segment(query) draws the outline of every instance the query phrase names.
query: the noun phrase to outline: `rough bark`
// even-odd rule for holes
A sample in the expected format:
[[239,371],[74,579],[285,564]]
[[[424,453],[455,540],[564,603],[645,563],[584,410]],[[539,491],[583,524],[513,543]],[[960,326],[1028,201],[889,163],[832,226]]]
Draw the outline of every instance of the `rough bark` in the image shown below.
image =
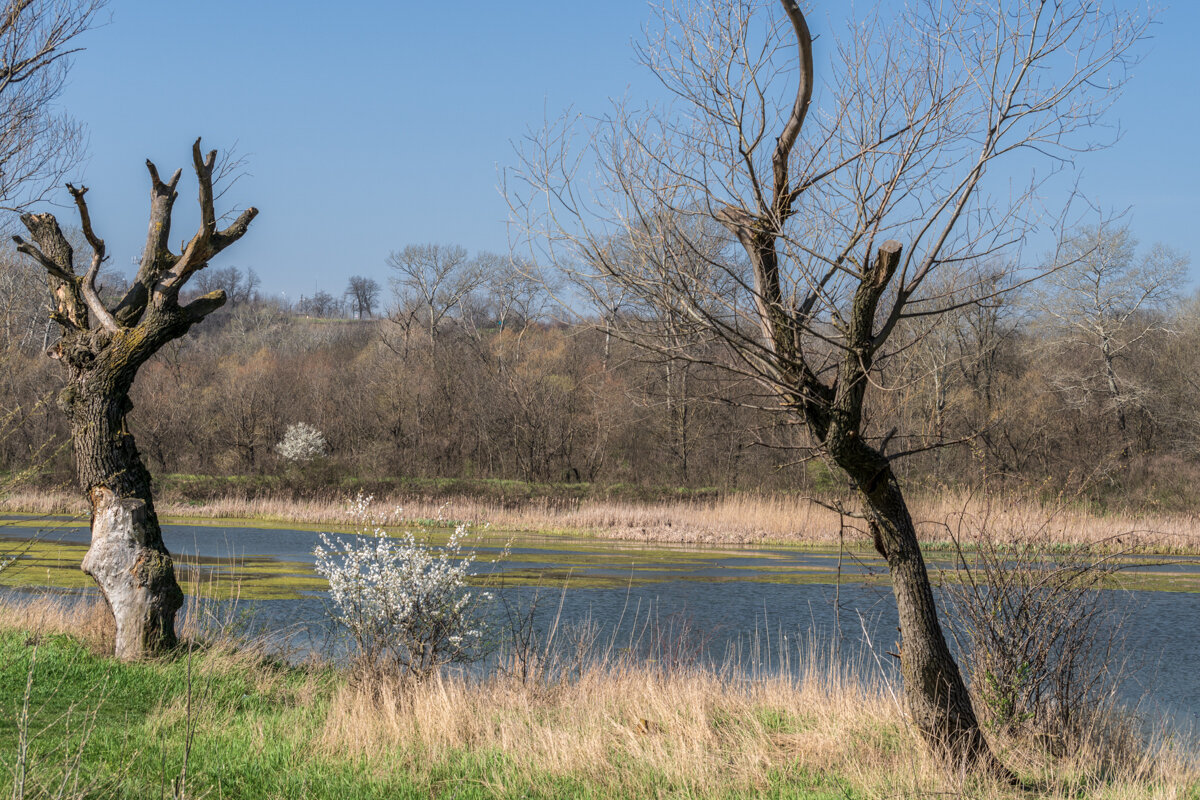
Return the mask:
[[[852,302],[846,344],[828,411],[828,422],[819,418],[813,428],[835,463],[845,471],[858,489],[876,547],[887,561],[897,605],[902,640],[901,667],[910,714],[927,741],[953,759],[996,766],[980,728],[964,681],[947,645],[937,614],[931,585],[910,514],[900,486],[885,454],[865,443],[862,437],[862,411],[877,344],[875,322],[878,303],[899,265],[903,246],[891,239],[880,246],[875,263],[864,272]],[[822,417],[822,407],[809,412]]]
[[965,682],[947,644],[939,620],[931,586],[911,516],[899,484],[886,457],[854,435],[826,442],[836,463],[852,478],[859,492],[876,549],[887,561],[897,607],[902,645],[899,655],[907,705],[911,718],[927,742],[951,760],[983,765],[992,771],[1001,772],[980,729]]
[[129,393],[139,368],[165,344],[179,337],[226,301],[223,291],[212,292],[182,306],[178,302],[179,289],[217,253],[241,237],[257,212],[249,208],[227,230],[216,229],[212,184],[216,151],[203,155],[196,140],[192,157],[200,187],[201,227],[178,256],[168,249],[171,212],[180,171],[164,184],[152,163],[147,162],[152,184],[151,218],[145,253],[133,286],[111,310],[101,300],[94,281],[105,258],[104,242],[94,234],[84,195],[88,189],[68,186],[78,208],[82,230],[94,253],[86,273],[76,274],[72,249],[52,214],[26,214],[20,218],[34,240],[31,244],[14,235],[19,250],[44,267],[55,304],[49,315],[61,328],[61,338],[48,354],[62,363],[69,374],[58,404],[70,420],[79,482],[91,505],[91,543],[81,569],[95,579],[114,616],[116,628],[115,656],[128,660],[163,651],[176,645],[175,616],[184,599],[154,509],[151,481],[128,427]]
[[71,368],[70,382],[59,401],[70,419],[79,481],[91,504],[91,545],[81,565],[84,572],[94,578],[113,613],[116,624],[115,655],[120,658],[135,658],[145,652],[158,652],[176,645],[174,618],[183,601],[170,556],[164,544],[153,505],[151,479],[140,458],[125,419],[131,405],[127,393],[130,382],[118,379],[107,359],[90,369]]

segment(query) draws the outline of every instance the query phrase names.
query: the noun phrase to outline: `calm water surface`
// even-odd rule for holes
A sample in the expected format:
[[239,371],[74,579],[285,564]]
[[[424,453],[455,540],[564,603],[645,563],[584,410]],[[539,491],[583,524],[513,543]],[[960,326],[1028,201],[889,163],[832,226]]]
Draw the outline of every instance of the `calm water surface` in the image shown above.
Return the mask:
[[[525,607],[538,596],[538,626],[545,629],[561,609],[560,631],[586,619],[600,625],[600,640],[621,648],[648,649],[652,627],[674,633],[688,629],[687,639],[709,662],[722,663],[728,655],[777,668],[801,668],[798,648],[815,634],[828,643],[840,637],[843,652],[854,652],[879,679],[896,679],[888,650],[896,651],[896,611],[889,585],[869,579],[883,568],[877,560],[842,557],[840,570],[848,582],[836,587],[838,554],[774,548],[692,548],[525,536],[510,545],[508,558],[501,564],[488,563],[505,547],[502,537],[494,535],[477,548],[479,569],[496,572],[502,598],[514,607]],[[1126,617],[1124,647],[1116,656],[1128,673],[1122,697],[1152,717],[1166,717],[1183,729],[1200,730],[1200,593],[1169,591],[1117,591],[1111,599]],[[191,557],[229,565],[270,566],[276,580],[292,575],[312,581],[312,555],[320,535],[311,531],[166,524],[163,532],[168,548],[181,562]],[[273,634],[300,650],[337,648],[328,625],[323,591],[302,591],[287,599],[240,600],[235,613],[248,632]],[[87,544],[86,524],[47,524],[10,516],[0,526],[0,554],[32,539],[42,543]],[[1200,559],[1154,567],[1155,572],[1200,573]],[[5,591],[39,591],[28,586]],[[540,575],[547,585],[536,587]]]

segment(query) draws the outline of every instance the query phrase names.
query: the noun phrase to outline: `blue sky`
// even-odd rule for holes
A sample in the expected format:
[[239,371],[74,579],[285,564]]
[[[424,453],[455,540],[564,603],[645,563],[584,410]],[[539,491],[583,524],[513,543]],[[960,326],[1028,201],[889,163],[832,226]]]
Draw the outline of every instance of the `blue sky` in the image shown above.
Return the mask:
[[[148,191],[143,161],[150,156],[164,173],[189,164],[189,146],[197,134],[216,149],[236,144],[250,171],[227,196],[236,205],[257,205],[261,212],[250,233],[218,262],[256,269],[267,291],[295,297],[321,288],[339,294],[352,273],[387,279],[386,256],[407,244],[432,241],[500,251],[507,249],[507,208],[497,189],[500,169],[514,162],[512,142],[569,106],[585,113],[603,113],[609,97],[652,91],[649,77],[637,70],[630,45],[649,16],[644,0],[422,3],[404,2],[205,2],[202,7],[173,0],[112,0],[110,23],[87,34],[60,102],[89,129],[89,157],[75,179],[88,185],[94,221],[118,268],[126,270],[144,241]],[[1137,74],[1109,120],[1119,122],[1124,133],[1118,145],[1083,162],[1082,190],[1107,209],[1131,207],[1130,223],[1142,242],[1161,241],[1200,257],[1189,234],[1200,208],[1200,157],[1195,152],[1194,131],[1200,128],[1200,85],[1193,32],[1200,28],[1200,3],[1181,1],[1161,10]],[[186,170],[175,224],[176,240],[194,231],[194,184]],[[819,2],[813,32],[825,18]]]

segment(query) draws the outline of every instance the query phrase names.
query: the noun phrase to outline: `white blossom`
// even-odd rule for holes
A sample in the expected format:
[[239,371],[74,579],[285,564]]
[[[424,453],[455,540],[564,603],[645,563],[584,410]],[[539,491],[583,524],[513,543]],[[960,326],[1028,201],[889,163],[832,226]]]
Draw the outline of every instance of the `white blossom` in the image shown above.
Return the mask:
[[394,539],[383,526],[402,517],[399,507],[382,517],[372,510],[373,497],[359,493],[350,510],[362,539],[332,539],[324,533],[314,552],[317,572],[328,579],[333,618],[351,634],[361,663],[374,669],[394,669],[401,677],[426,678],[442,664],[473,660],[478,656],[484,637],[483,608],[493,599],[491,593],[468,591],[467,578],[476,553],[462,548],[467,526],[459,525],[443,546],[419,542],[410,531]]
[[275,449],[281,457],[290,462],[307,462],[325,454],[328,446],[323,434],[313,426],[303,422],[299,422],[288,426],[283,439],[277,444]]

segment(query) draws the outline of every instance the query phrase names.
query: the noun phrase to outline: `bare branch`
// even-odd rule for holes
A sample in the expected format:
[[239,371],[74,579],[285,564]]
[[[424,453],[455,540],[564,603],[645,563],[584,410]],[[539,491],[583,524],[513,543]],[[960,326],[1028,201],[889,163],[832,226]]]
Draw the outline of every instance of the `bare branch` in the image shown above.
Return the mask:
[[20,236],[13,236],[18,251],[36,260],[47,272],[49,287],[56,301],[56,308],[53,315],[56,321],[65,328],[83,331],[89,329],[88,307],[80,291],[79,277],[74,273],[72,248],[52,214],[28,214],[21,215],[21,220],[34,238],[36,245],[25,241]]
[[198,322],[224,305],[227,299],[226,294],[223,290],[216,290],[202,296],[183,306],[183,310],[189,319],[194,322]]
[[135,324],[143,313],[149,300],[151,290],[161,275],[175,265],[177,258],[169,249],[172,209],[177,196],[176,188],[183,171],[177,169],[167,182],[163,182],[154,163],[148,159],[146,165],[151,180],[151,203],[147,236],[137,275],[123,298],[114,310],[114,315],[121,324]]
[[222,231],[217,230],[214,203],[213,172],[217,157],[216,149],[203,154],[199,137],[193,144],[192,151],[193,166],[198,182],[198,199],[201,215],[201,223],[198,230],[189,241],[181,254],[158,279],[154,290],[173,303],[182,287],[194,273],[206,266],[211,258],[241,238],[258,212],[254,207],[246,209],[229,227]]
[[801,131],[811,102],[814,71],[811,35],[805,17],[794,0],[782,0],[782,4],[795,32],[799,54],[800,77],[792,112],[779,136],[773,158],[775,215],[782,220],[790,210],[788,202],[792,195],[789,188],[788,165],[793,147]]
[[95,284],[100,268],[105,258],[105,243],[94,232],[85,198],[87,187],[76,188],[68,182],[67,187],[75,201],[79,212],[82,227],[85,237],[93,249],[93,254],[90,267],[79,284],[83,298],[92,314],[105,330],[115,334],[120,328],[113,316],[100,300]]

